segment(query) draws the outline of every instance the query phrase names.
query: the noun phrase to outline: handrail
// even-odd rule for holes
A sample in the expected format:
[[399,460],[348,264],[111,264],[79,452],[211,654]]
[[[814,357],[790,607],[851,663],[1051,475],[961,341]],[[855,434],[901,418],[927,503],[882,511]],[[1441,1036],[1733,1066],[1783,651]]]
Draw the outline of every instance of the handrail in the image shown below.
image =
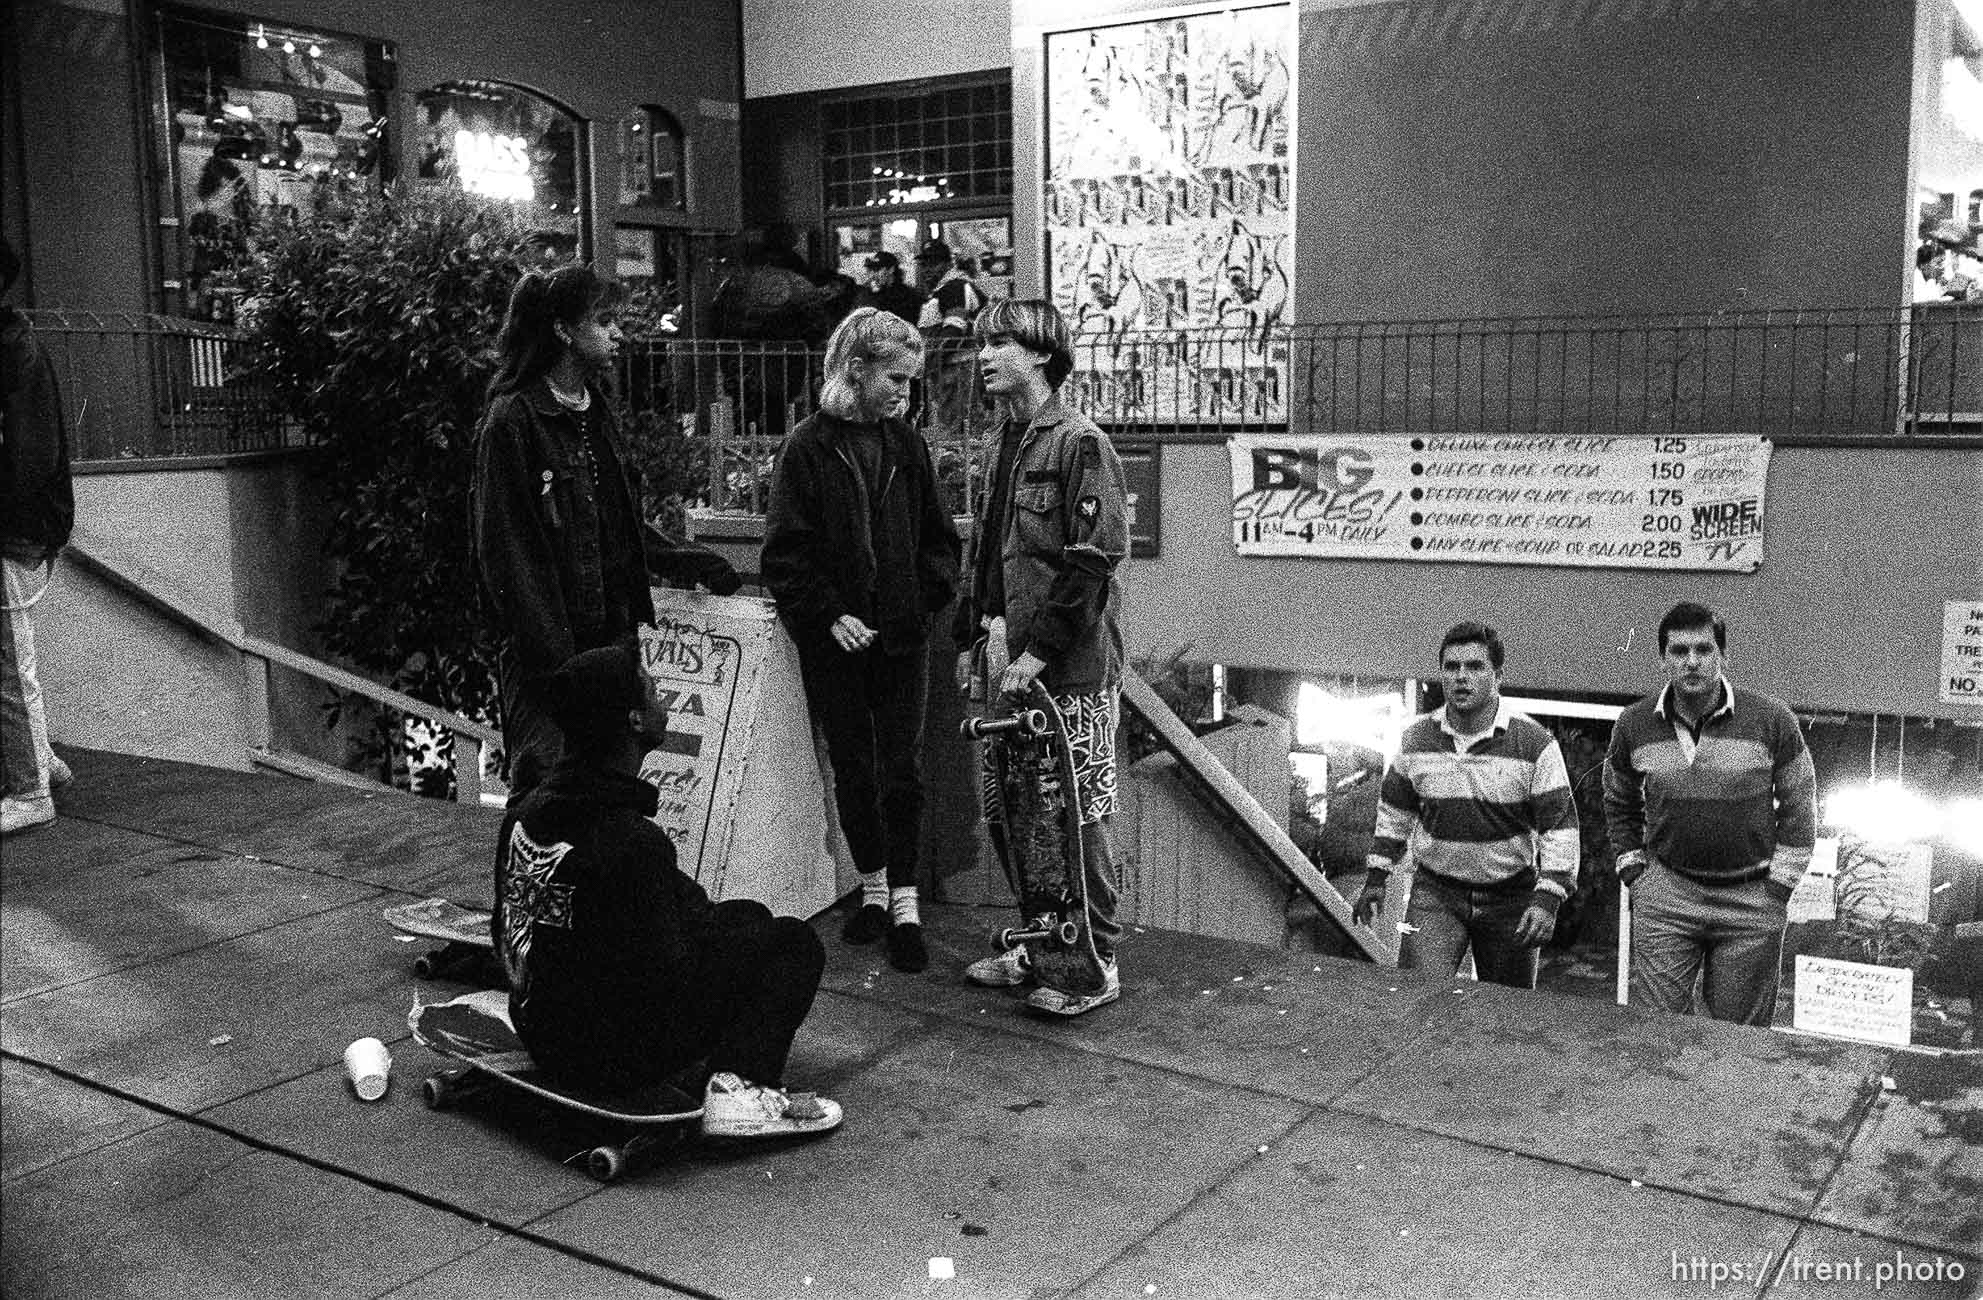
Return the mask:
[[237,620],[205,608],[179,590],[169,578],[133,557],[118,554],[116,542],[78,523],[64,553],[87,570],[154,611],[241,655],[247,675],[244,709],[251,754],[267,758],[269,736],[268,695],[270,666],[281,666],[333,688],[368,699],[384,707],[446,729],[457,737],[455,760],[458,799],[465,803],[479,802],[481,747],[502,744],[501,733],[492,727],[247,632]]
[[1307,894],[1363,958],[1380,964],[1386,959],[1373,933],[1355,923],[1350,905],[1267,812],[1137,673],[1129,672],[1123,676],[1123,698],[1151,729],[1162,746],[1175,758],[1197,788],[1234,824],[1243,839],[1268,863],[1277,868]]

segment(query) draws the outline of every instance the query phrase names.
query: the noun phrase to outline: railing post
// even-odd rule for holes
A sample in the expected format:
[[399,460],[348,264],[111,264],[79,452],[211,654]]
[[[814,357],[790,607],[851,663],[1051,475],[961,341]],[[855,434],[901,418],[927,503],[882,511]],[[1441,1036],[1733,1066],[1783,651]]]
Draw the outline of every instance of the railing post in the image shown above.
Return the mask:
[[482,744],[477,738],[457,732],[452,735],[452,749],[457,802],[471,806],[480,806],[482,787]]
[[252,750],[270,748],[272,736],[270,713],[270,664],[265,658],[248,651],[241,651],[240,658],[243,674],[242,724],[246,747]]

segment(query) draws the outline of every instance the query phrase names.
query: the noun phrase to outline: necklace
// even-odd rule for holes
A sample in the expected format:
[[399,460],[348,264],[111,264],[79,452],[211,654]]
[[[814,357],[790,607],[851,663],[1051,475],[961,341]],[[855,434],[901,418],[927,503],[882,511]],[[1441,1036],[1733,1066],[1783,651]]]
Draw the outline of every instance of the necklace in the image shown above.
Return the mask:
[[589,388],[581,386],[575,397],[563,391],[547,376],[545,381],[554,399],[567,408],[576,411],[585,411],[589,406],[591,397]]

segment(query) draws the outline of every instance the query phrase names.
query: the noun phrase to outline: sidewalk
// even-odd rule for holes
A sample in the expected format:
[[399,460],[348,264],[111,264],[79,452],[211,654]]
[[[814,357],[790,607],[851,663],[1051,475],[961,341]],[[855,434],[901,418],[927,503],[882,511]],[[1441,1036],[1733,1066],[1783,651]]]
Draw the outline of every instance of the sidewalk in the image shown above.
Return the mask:
[[[472,809],[98,753],[75,752],[58,822],[5,840],[0,869],[0,1289],[11,1300],[64,1296],[446,1297],[692,1295],[731,1297],[1318,1297],[1867,1294],[1983,1295],[1983,1065],[1634,1012],[1597,1001],[1406,977],[1380,968],[1167,932],[1133,932],[1123,945],[1124,1000],[1076,1022],[1040,1021],[958,977],[1003,912],[958,906],[927,908],[933,967],[920,977],[887,969],[879,948],[846,949],[829,917],[827,980],[795,1051],[791,1079],[844,1102],[849,1122],[830,1138],[785,1146],[704,1145],[607,1187],[562,1162],[585,1145],[584,1131],[520,1103],[428,1113],[417,1085],[436,1061],[405,1034],[406,1008],[465,990],[411,975],[419,946],[396,942],[379,911],[430,892],[483,903],[494,816]],[[368,1033],[387,1039],[397,1059],[391,1092],[376,1106],[354,1100],[337,1065],[345,1043]]]

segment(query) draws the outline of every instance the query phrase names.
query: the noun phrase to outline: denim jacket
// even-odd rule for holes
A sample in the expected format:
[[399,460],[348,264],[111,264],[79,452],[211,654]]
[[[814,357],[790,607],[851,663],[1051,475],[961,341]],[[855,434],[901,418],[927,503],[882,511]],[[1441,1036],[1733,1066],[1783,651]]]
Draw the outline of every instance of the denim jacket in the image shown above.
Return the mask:
[[[544,381],[493,399],[477,440],[475,475],[471,485],[471,534],[478,570],[498,628],[527,679],[552,672],[573,654],[613,642],[655,618],[646,578],[637,494],[631,483],[617,421],[603,393],[595,389],[591,398],[606,424],[609,462],[598,467],[598,490],[621,494],[623,508],[616,516],[628,524],[614,537],[601,537],[599,510],[580,417],[555,401]],[[608,574],[622,575],[614,590],[608,590]]]
[[[1029,650],[1046,663],[1040,680],[1054,693],[1090,692],[1119,684],[1124,658],[1118,620],[1122,594],[1114,571],[1128,553],[1127,492],[1124,470],[1108,437],[1083,415],[1063,405],[1057,394],[1036,414],[1022,436],[1014,461],[1000,557],[1008,646],[1013,659]],[[986,592],[978,589],[978,554],[987,530],[974,528],[965,570],[973,586],[956,622],[960,649],[974,639]],[[985,457],[978,499],[990,501],[998,456]]]

